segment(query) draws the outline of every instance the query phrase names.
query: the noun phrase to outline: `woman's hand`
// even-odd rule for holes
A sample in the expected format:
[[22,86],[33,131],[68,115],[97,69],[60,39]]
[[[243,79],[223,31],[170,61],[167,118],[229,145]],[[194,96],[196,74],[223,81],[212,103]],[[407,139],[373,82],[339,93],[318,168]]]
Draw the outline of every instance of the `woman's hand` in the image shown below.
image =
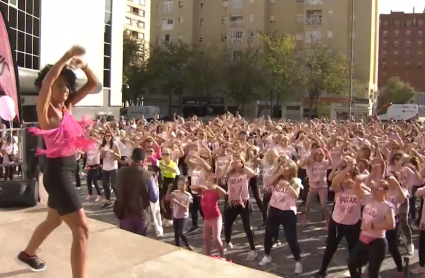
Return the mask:
[[85,48],[82,48],[84,47],[77,45],[73,45],[75,46],[72,46],[70,50],[68,50],[67,54],[73,58],[76,57],[84,55],[86,52]]
[[83,61],[79,58],[74,58],[72,59],[71,60],[69,66],[74,69],[83,69],[87,68],[87,63]]

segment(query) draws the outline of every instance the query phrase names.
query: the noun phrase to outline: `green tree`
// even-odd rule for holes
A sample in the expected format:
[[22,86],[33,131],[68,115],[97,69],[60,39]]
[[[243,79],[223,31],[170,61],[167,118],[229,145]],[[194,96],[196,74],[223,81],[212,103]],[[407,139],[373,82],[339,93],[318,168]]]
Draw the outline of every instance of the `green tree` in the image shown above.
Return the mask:
[[222,51],[214,46],[201,47],[199,46],[192,46],[192,52],[190,56],[189,62],[185,72],[186,75],[184,79],[187,85],[192,91],[198,95],[207,96],[211,94],[214,89],[219,89],[222,84],[222,72],[223,66]]
[[265,51],[262,56],[261,62],[263,67],[263,77],[266,83],[267,87],[277,93],[278,99],[278,105],[279,103],[279,99],[287,99],[297,95],[296,94],[292,94],[296,86],[300,84],[299,72],[300,70],[299,64],[295,56],[295,50],[296,42],[294,36],[288,34],[269,36],[262,34],[260,36],[265,45]]
[[223,54],[224,64],[223,73],[224,85],[230,97],[232,97],[236,102],[238,107],[243,111],[246,104],[256,100],[260,97],[257,93],[255,89],[263,84],[260,50],[255,48],[248,48],[241,51],[235,51],[231,50]]
[[138,40],[133,38],[128,30],[125,30],[123,36],[123,84],[125,84],[123,87],[123,103],[137,104],[137,100],[138,100],[143,89],[146,85],[149,79],[147,75],[147,71],[146,66],[147,66],[148,50],[147,44],[142,40]]
[[192,45],[181,42],[171,43],[162,42],[151,47],[150,55],[147,66],[147,70],[151,79],[155,85],[161,86],[161,91],[169,96],[169,115],[171,115],[171,103],[173,95],[177,93],[181,104],[182,91],[187,86],[186,77],[188,76],[187,71],[189,65],[195,59],[194,52]]
[[384,105],[389,103],[398,104],[404,104],[409,102],[417,93],[413,87],[409,83],[403,82],[399,77],[395,76],[389,79],[386,84],[380,91],[378,99],[378,109]]
[[313,44],[312,48],[307,51],[305,59],[305,65],[303,73],[303,82],[306,88],[310,102],[309,103],[309,109],[310,117],[313,113],[313,111],[317,111],[318,104],[318,100],[321,94],[325,93],[335,95],[347,95],[349,86],[350,76],[349,78],[350,66],[349,60],[344,56],[339,53],[334,53],[328,49],[325,45],[319,44]]

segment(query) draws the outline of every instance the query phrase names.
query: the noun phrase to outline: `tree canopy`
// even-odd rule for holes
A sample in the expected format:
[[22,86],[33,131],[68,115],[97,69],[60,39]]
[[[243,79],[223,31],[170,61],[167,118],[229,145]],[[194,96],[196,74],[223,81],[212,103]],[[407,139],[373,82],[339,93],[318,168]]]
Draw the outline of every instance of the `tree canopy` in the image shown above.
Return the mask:
[[417,93],[413,87],[409,83],[403,82],[399,77],[395,76],[389,79],[384,87],[380,90],[378,100],[378,107],[382,106],[389,103],[398,104],[404,104],[409,102]]

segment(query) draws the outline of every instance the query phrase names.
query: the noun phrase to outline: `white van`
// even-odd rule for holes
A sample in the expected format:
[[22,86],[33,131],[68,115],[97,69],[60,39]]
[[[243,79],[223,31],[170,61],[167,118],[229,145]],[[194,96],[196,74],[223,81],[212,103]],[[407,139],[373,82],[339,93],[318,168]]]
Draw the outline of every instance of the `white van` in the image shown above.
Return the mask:
[[402,121],[413,120],[418,119],[419,115],[419,109],[417,104],[394,104],[390,103],[383,106],[377,111],[378,118],[382,121],[390,121],[388,120]]

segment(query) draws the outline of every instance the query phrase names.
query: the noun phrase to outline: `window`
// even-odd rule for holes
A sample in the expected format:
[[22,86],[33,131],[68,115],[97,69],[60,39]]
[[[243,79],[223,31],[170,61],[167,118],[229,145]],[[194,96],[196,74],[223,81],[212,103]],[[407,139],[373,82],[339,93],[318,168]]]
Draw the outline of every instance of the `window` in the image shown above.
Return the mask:
[[168,2],[163,2],[162,5],[162,11],[165,13],[169,13],[173,12],[173,8],[174,2],[172,1],[166,1]]
[[167,34],[165,34],[164,39],[165,42],[170,42],[171,40],[171,35]]
[[227,35],[223,34],[221,35],[221,39],[224,43],[224,41],[227,41]]
[[144,29],[145,27],[145,22],[141,21],[138,21],[138,27]]
[[173,23],[173,19],[163,19],[163,23],[168,25],[172,25]]
[[411,55],[410,51],[406,51],[406,58],[410,58],[411,56]]
[[182,23],[183,21],[183,17],[179,17],[179,23]]
[[328,12],[328,16],[331,17],[333,17],[334,13],[333,10],[329,10]]
[[179,6],[181,9],[184,5],[183,6],[183,1],[179,1]]
[[412,26],[412,22],[413,21],[409,20],[407,21],[406,22],[406,27],[411,27]]
[[406,43],[406,47],[409,48],[411,47],[411,41],[407,41]]
[[275,0],[270,0],[270,4],[275,4]]
[[411,31],[409,30],[406,31],[406,36],[409,37],[411,36]]
[[127,25],[131,25],[131,19],[126,17],[126,23]]
[[249,15],[249,21],[252,22],[254,21],[254,15],[255,14],[251,13]]
[[408,62],[406,62],[405,67],[406,69],[410,69],[410,63]]
[[138,33],[138,38],[142,40],[144,40],[144,33]]
[[204,18],[199,18],[199,25],[202,25],[204,21]]
[[394,36],[397,37],[399,36],[399,31],[397,30],[394,32]]
[[199,43],[202,43],[204,40],[203,36],[200,36],[199,39]]
[[386,31],[383,31],[383,35],[385,38],[388,34],[388,31],[384,30]]
[[126,10],[127,12],[131,12],[131,7],[130,6],[126,6]]
[[303,23],[304,21],[304,14],[298,14],[296,15],[297,19],[297,22]]
[[250,3],[254,3],[256,1],[254,0],[250,0]]
[[388,21],[383,21],[383,25],[384,27],[388,27],[389,25]]
[[305,38],[306,43],[315,43],[320,42],[322,38],[321,29],[316,29],[318,30],[310,30],[306,32],[306,40]]
[[204,6],[204,2],[201,1],[199,4],[199,8],[202,9]]
[[386,57],[387,55],[387,51],[383,51],[382,53],[382,57]]
[[222,2],[223,6],[227,7],[228,5],[228,0],[222,0]]
[[333,30],[331,29],[330,28],[327,32],[328,39],[329,38],[333,38]]
[[304,40],[304,36],[303,32],[297,32],[296,35],[296,39],[297,41],[301,41]]
[[387,46],[388,42],[389,41],[384,40],[383,42],[383,46]]
[[417,67],[419,68],[417,69],[422,69],[422,62],[418,62]]
[[419,37],[423,37],[423,31],[418,31],[418,35]]
[[418,41],[418,47],[422,47],[423,46],[423,42],[422,41]]
[[233,9],[242,9],[243,7],[243,0],[230,0],[230,7]]
[[145,0],[139,0],[139,4],[145,6]]
[[395,28],[396,27],[400,27],[400,21],[399,20],[395,20],[394,23]]
[[397,58],[399,54],[398,51],[394,51],[393,57],[394,56],[396,58]]
[[394,43],[394,47],[398,47],[399,45],[399,41],[395,41]]
[[28,1],[27,5],[25,1],[9,0],[9,6],[7,10],[7,3],[8,1],[0,0],[0,8],[5,7],[6,17],[8,18],[10,26],[10,35],[15,38],[15,43],[16,58],[18,66],[29,69],[34,69],[38,70],[40,67],[39,61],[40,51],[40,5],[39,1]]
[[139,9],[139,15],[143,17],[145,17],[145,11],[141,9]]
[[275,22],[275,16],[274,15],[270,15],[270,22],[273,23]]
[[418,22],[418,26],[421,27],[425,25],[424,22],[424,20],[420,19]]
[[228,18],[227,16],[222,16],[221,20],[222,24],[227,24]]
[[177,37],[178,40],[182,40],[183,39],[182,34],[178,34]]
[[419,49],[418,54],[419,56],[423,54],[424,53],[420,50]]
[[105,0],[105,9],[104,44],[104,51],[103,80],[103,85],[106,89],[111,87],[111,60],[112,38],[112,6],[113,0]]

